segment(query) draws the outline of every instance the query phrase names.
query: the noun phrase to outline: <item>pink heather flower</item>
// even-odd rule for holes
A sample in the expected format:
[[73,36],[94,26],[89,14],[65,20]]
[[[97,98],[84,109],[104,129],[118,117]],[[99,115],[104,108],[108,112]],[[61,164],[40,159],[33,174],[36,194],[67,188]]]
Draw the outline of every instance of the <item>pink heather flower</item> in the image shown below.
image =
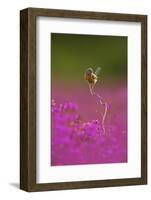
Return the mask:
[[123,127],[117,126],[115,124],[111,124],[106,127],[107,132],[104,136],[101,123],[99,120],[95,119],[91,121],[85,121],[78,113],[78,107],[76,103],[72,102],[67,102],[63,104],[57,104],[53,99],[52,104],[52,132],[51,139],[52,143],[51,152],[51,164],[55,166],[56,165],[94,164],[97,163],[106,163],[127,162],[127,138],[126,130],[123,130]]

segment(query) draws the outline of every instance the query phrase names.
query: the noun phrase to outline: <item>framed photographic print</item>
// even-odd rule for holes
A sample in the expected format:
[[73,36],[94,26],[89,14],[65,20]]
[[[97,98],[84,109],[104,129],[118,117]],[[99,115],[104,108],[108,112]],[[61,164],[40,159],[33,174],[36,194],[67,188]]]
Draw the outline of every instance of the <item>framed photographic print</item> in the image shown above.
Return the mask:
[[147,184],[147,15],[142,15],[63,10],[44,9],[36,8],[28,8],[20,11],[20,130],[20,188],[26,191],[38,191],[103,187]]

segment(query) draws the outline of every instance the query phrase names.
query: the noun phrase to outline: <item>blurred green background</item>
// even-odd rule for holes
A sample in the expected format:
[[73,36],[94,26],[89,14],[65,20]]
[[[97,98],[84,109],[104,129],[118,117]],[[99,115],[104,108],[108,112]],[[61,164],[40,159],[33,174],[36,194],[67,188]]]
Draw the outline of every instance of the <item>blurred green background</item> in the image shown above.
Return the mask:
[[69,34],[51,33],[51,61],[52,81],[66,81],[68,82],[72,80],[74,82],[78,81],[79,82],[83,81],[83,77],[85,70],[89,67],[96,69],[97,65],[101,67],[101,73],[105,80],[112,79],[127,79],[127,37],[123,36],[105,36],[87,35]]

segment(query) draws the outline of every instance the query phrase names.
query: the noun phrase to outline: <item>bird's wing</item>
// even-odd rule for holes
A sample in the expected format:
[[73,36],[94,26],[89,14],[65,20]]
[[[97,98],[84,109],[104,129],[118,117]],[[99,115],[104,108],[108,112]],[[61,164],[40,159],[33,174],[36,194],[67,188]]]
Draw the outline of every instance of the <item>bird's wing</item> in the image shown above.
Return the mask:
[[98,76],[101,70],[101,67],[97,67],[97,68],[95,72],[96,76]]

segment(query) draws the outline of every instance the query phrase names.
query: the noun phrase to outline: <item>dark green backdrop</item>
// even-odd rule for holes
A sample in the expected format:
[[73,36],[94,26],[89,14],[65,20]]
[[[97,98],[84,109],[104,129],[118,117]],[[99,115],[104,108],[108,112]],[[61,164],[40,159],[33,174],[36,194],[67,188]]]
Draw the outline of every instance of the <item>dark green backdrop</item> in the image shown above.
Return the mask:
[[51,62],[52,80],[73,81],[83,81],[83,74],[86,68],[100,66],[101,68],[101,72],[106,80],[109,78],[122,79],[126,79],[127,75],[127,37],[121,36],[105,36],[87,35],[65,34],[51,33]]

